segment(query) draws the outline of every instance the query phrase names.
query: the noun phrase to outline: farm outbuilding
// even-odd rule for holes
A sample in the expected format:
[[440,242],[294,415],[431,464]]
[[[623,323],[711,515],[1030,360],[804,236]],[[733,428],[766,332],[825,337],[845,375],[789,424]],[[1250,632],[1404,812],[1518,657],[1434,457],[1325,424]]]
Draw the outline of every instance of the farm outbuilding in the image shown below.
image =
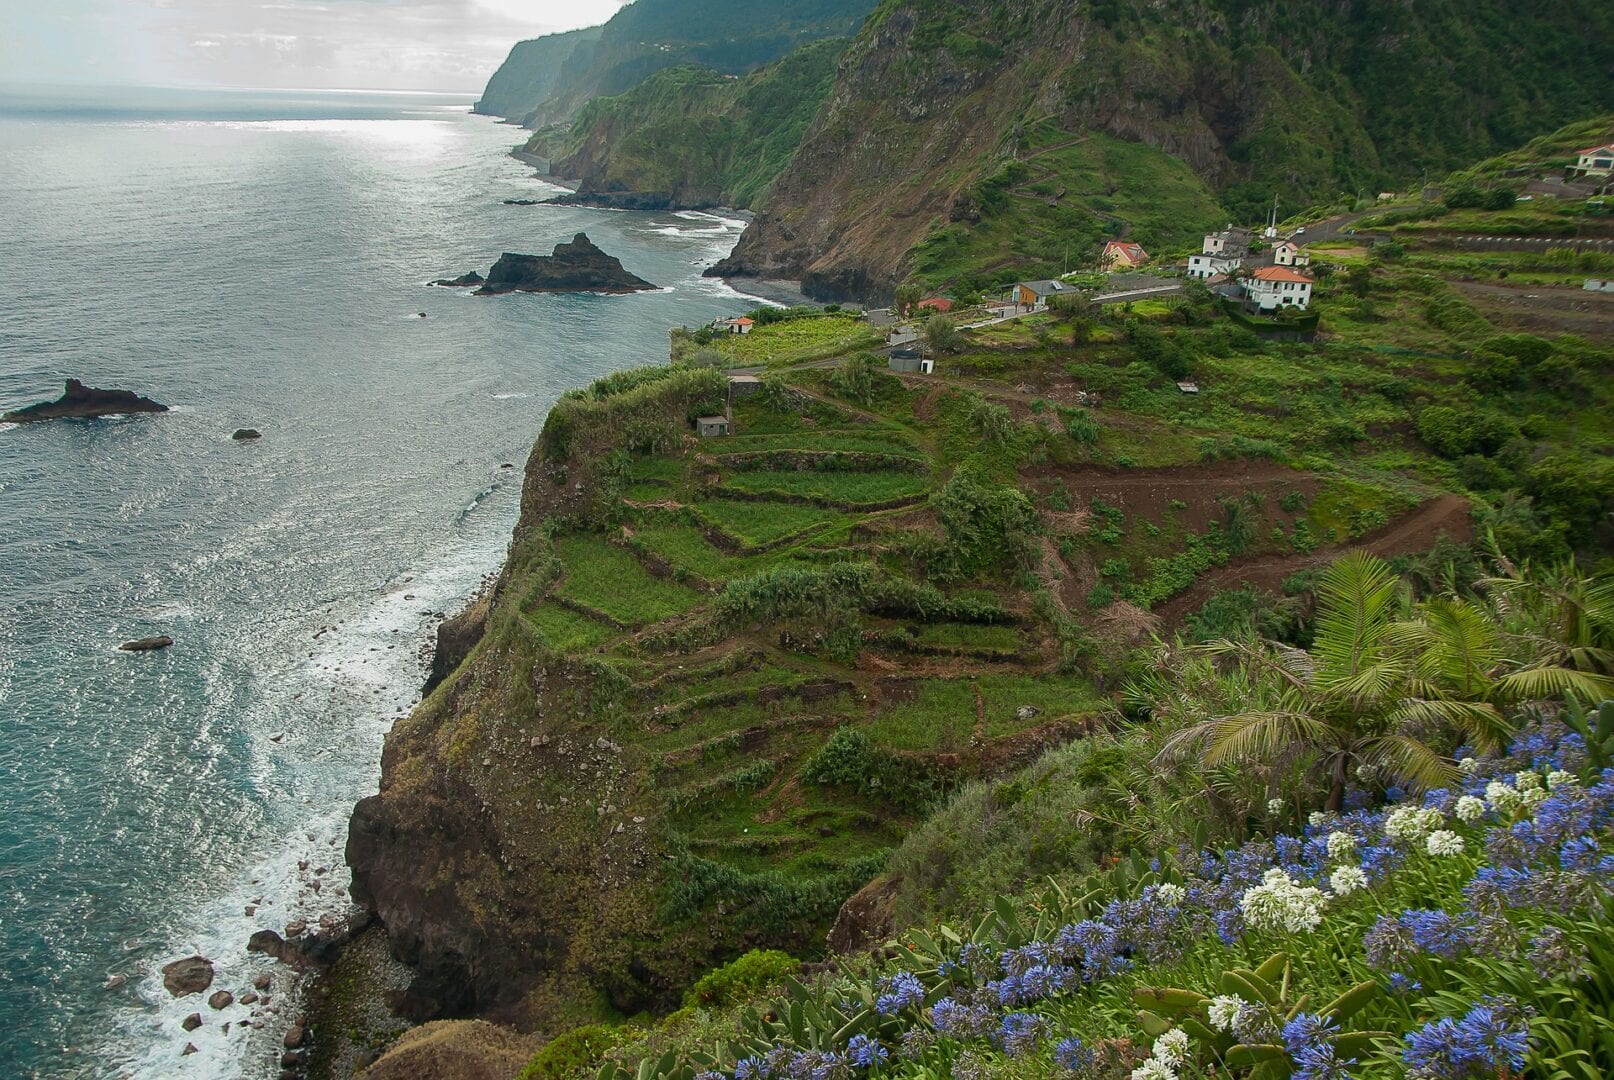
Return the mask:
[[714,415],[696,418],[696,426],[698,435],[703,438],[721,436],[727,436],[730,431],[729,421],[726,417]]

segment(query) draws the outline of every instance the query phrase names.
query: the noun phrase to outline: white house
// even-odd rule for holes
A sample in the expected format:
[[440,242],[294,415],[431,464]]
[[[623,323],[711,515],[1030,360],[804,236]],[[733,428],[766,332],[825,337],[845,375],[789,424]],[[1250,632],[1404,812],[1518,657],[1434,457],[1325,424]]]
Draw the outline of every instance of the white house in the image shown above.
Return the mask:
[[1274,245],[1273,250],[1274,263],[1279,266],[1296,267],[1303,267],[1309,265],[1310,257],[1292,240],[1285,239]]
[[1291,267],[1273,265],[1256,269],[1245,276],[1242,281],[1248,300],[1263,311],[1273,311],[1288,307],[1304,310],[1309,306],[1314,279]]
[[754,320],[748,317],[742,316],[735,318],[719,318],[712,323],[712,328],[720,332],[732,334],[749,334],[754,326]]
[[1202,280],[1221,274],[1234,274],[1248,254],[1252,234],[1250,230],[1229,225],[1219,233],[1207,234],[1203,240],[1201,253],[1190,256],[1187,275]]
[[1608,176],[1614,173],[1614,142],[1576,151],[1577,163],[1573,170],[1580,176]]

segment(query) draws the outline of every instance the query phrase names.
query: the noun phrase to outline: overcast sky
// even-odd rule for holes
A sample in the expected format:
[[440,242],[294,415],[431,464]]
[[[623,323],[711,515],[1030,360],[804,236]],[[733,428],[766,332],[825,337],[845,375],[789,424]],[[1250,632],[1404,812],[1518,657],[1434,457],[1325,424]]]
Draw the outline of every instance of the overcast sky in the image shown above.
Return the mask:
[[0,81],[18,82],[362,88],[479,91],[515,40],[604,22],[623,0],[0,0]]

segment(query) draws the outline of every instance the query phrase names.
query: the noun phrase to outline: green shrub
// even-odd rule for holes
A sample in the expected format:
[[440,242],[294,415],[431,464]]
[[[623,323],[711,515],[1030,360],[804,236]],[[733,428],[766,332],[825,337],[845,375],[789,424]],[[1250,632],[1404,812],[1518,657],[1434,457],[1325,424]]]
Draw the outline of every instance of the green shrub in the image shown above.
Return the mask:
[[779,983],[786,976],[795,973],[800,967],[799,961],[782,951],[754,949],[703,976],[685,993],[684,1006],[691,1007],[725,1008],[742,1002],[757,992]]
[[518,1080],[567,1080],[594,1063],[620,1041],[621,1035],[618,1029],[601,1025],[585,1025],[566,1032],[549,1041],[528,1063],[519,1075]]

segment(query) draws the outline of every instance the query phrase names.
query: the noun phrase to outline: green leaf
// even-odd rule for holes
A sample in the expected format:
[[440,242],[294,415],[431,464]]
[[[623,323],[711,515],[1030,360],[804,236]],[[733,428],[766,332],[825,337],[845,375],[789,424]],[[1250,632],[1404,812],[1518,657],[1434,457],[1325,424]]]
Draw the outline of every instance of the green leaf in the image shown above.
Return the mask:
[[1358,984],[1342,993],[1321,1010],[1321,1015],[1331,1017],[1338,1023],[1342,1025],[1382,993],[1381,988],[1377,982],[1369,980]]
[[1373,1051],[1377,1042],[1397,1038],[1392,1033],[1385,1031],[1358,1031],[1344,1033],[1334,1036],[1332,1042],[1337,1055],[1341,1058],[1360,1058]]
[[1268,1061],[1288,1058],[1283,1046],[1274,1044],[1239,1044],[1230,1049],[1224,1056],[1225,1063],[1232,1068],[1241,1068],[1253,1066]]
[[1152,1039],[1157,1038],[1170,1030],[1172,1025],[1160,1016],[1148,1010],[1140,1010],[1138,1014],[1139,1024],[1147,1035]]
[[1257,968],[1253,972],[1255,978],[1269,984],[1274,980],[1279,978],[1288,962],[1286,954],[1279,952],[1272,955]]
[[1220,984],[1222,993],[1236,995],[1252,1003],[1276,1004],[1276,994],[1272,987],[1253,973],[1243,969],[1230,969],[1222,973]]
[[1135,990],[1133,996],[1136,1004],[1166,1015],[1181,1016],[1201,1011],[1208,1000],[1205,996],[1189,990],[1170,988],[1143,987]]

